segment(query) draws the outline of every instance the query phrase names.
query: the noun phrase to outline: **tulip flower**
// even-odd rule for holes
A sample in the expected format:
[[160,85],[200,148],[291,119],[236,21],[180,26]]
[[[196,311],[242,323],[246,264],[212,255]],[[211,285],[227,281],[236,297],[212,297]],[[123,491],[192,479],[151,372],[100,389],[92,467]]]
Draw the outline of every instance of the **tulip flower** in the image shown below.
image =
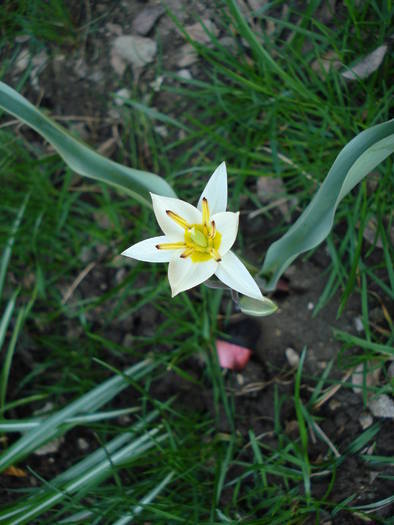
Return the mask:
[[212,174],[199,200],[197,208],[182,200],[161,196],[151,193],[153,208],[157,221],[164,235],[143,240],[125,250],[122,255],[146,262],[168,262],[168,277],[173,297],[182,292],[202,283],[214,275],[226,285],[240,293],[258,300],[264,299],[258,286],[244,265],[231,249],[237,236],[239,220],[239,212],[235,213],[226,211],[227,203],[227,173],[224,161]]

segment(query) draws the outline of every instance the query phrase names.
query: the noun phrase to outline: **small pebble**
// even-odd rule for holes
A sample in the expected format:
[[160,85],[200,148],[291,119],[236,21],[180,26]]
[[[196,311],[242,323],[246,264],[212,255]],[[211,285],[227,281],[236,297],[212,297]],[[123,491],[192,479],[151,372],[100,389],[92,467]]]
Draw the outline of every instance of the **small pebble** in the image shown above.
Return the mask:
[[356,317],[354,320],[354,322],[355,328],[358,333],[360,333],[364,331],[364,328],[363,323],[361,317]]
[[289,364],[292,368],[297,368],[299,364],[300,359],[299,356],[295,350],[290,347],[288,347],[285,351],[285,353],[287,360]]
[[361,413],[360,417],[359,418],[359,422],[363,430],[364,430],[369,427],[373,424],[373,417],[368,413]]
[[34,451],[34,454],[41,456],[50,454],[55,453],[58,451],[64,440],[63,438],[57,438],[51,441],[50,441],[44,445]]
[[331,401],[330,399],[329,406],[330,410],[334,411],[341,407],[341,403],[338,401],[334,399],[332,399]]
[[157,134],[164,138],[168,137],[168,130],[166,126],[162,125],[157,125],[159,126],[155,126],[154,129]]
[[376,417],[388,418],[393,419],[394,417],[394,402],[391,397],[385,394],[379,395],[381,396],[371,398],[368,403],[368,406],[372,414]]
[[244,384],[244,377],[243,375],[238,373],[237,375],[236,373],[236,377],[238,385],[243,386]]
[[122,88],[115,93],[114,101],[117,106],[122,106],[125,104],[126,100],[130,98],[131,94],[129,89],[126,88]]
[[188,80],[189,80],[193,77],[188,69],[182,69],[178,71],[178,76],[183,79]]
[[89,449],[89,445],[88,441],[83,438],[78,438],[77,442],[80,449],[80,450],[85,451],[88,449]]

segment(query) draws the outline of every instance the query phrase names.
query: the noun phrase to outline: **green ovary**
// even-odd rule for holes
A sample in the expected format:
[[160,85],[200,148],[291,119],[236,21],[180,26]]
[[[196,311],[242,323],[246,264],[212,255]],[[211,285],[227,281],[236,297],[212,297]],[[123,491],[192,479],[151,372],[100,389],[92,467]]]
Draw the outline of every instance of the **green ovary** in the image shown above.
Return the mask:
[[210,237],[210,233],[208,230],[207,226],[200,224],[193,224],[191,228],[185,231],[184,238],[187,253],[190,249],[191,254],[186,255],[191,257],[192,262],[197,263],[204,262],[214,258],[217,260],[221,258],[220,257],[218,250],[220,246],[222,235],[216,230],[214,237]]

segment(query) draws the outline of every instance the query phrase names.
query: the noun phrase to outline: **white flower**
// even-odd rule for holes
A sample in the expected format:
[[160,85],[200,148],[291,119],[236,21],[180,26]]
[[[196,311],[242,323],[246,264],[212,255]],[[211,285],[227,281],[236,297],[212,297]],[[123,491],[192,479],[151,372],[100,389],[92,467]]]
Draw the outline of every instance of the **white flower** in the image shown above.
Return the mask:
[[239,213],[226,212],[227,200],[227,173],[224,161],[214,172],[207,184],[199,200],[197,208],[182,200],[151,194],[155,216],[164,235],[141,241],[124,251],[123,255],[145,262],[169,262],[168,277],[173,297],[179,293],[202,283],[215,274],[226,285],[244,295],[260,300],[264,299],[258,286],[242,262],[230,249],[234,243],[237,235],[239,219]]

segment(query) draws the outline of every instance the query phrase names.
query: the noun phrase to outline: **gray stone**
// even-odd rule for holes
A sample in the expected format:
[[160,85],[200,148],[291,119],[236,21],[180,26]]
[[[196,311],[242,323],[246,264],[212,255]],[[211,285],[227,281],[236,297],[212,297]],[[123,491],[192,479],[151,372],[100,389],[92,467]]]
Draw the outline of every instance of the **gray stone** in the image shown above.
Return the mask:
[[134,20],[132,24],[132,28],[134,32],[144,36],[148,34],[154,26],[159,18],[164,12],[164,8],[160,5],[155,5],[151,6],[148,6],[141,11]]
[[122,60],[134,67],[140,68],[151,62],[156,54],[157,44],[151,39],[139,36],[134,36],[130,35],[128,36],[124,35],[116,38],[113,43],[113,50]]

